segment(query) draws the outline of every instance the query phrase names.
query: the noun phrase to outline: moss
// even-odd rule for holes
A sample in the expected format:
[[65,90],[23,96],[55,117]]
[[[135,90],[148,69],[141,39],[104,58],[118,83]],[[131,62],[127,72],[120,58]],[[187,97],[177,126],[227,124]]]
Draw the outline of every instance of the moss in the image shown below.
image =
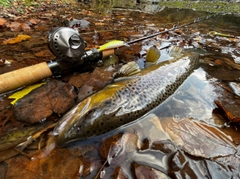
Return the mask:
[[11,6],[12,2],[9,0],[1,0],[0,2],[0,6],[4,7],[5,8],[9,8]]

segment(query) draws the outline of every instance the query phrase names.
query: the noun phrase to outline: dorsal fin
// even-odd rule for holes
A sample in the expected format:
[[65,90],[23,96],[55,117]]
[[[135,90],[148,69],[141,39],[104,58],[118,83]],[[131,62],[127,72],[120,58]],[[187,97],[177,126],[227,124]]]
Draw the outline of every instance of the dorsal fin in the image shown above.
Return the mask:
[[138,65],[135,61],[130,61],[132,62],[129,62],[121,67],[119,71],[118,71],[116,75],[118,75],[115,77],[120,77],[133,76],[140,73],[141,70],[140,69]]
[[171,50],[170,48],[169,56],[175,58],[177,58],[183,55],[184,51],[185,50],[181,47],[177,46],[172,46]]

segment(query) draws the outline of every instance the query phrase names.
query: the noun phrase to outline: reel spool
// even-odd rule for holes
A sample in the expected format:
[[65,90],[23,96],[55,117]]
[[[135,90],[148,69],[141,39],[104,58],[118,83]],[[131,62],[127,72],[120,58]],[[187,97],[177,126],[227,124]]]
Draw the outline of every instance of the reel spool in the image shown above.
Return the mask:
[[67,27],[56,27],[51,29],[48,35],[48,44],[49,48],[54,55],[58,58],[62,60],[69,60],[73,62],[77,60],[80,60],[82,56],[83,56],[85,51],[86,43],[77,31],[71,28]]

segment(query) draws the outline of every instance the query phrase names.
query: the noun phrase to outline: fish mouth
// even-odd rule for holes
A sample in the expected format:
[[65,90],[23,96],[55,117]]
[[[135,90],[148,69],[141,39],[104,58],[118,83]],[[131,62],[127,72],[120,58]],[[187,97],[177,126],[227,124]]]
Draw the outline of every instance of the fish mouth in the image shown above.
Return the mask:
[[71,122],[75,112],[76,112],[77,108],[77,106],[75,107],[64,115],[56,125],[53,130],[53,134],[54,136],[58,136],[59,134],[63,132],[63,131]]
[[55,136],[57,145],[62,146],[73,138],[72,136],[74,136],[74,128],[78,121],[80,121],[82,117],[86,112],[89,107],[89,106],[91,99],[86,99],[88,100],[85,100],[80,103],[73,108],[62,117],[53,130],[53,136]]

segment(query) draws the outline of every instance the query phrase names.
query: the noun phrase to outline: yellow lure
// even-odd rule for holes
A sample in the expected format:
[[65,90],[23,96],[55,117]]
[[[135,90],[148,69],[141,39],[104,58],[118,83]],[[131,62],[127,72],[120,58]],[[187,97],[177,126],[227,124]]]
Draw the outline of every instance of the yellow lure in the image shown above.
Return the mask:
[[227,34],[222,33],[214,31],[212,31],[208,32],[208,35],[213,36],[227,37],[235,37],[233,35]]
[[103,45],[99,46],[98,51],[104,51],[105,50],[118,48],[123,46],[127,46],[127,45],[124,41],[118,40],[113,40],[111,41],[110,41]]

